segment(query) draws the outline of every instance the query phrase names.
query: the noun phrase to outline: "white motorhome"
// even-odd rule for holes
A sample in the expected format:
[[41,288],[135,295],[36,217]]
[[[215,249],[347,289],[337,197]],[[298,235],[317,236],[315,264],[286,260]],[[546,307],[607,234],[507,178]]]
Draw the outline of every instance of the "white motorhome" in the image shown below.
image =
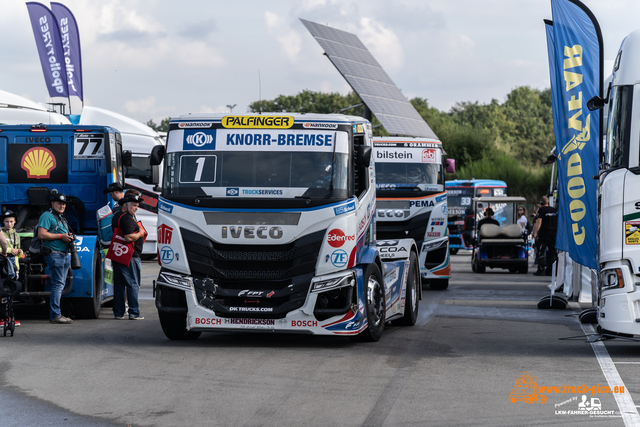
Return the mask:
[[70,124],[69,119],[65,116],[49,110],[41,105],[28,99],[5,91],[0,90],[0,124],[16,125],[17,124],[32,124],[36,123],[51,124]]
[[157,212],[158,200],[157,185],[160,179],[160,166],[150,166],[149,156],[154,146],[164,144],[160,135],[148,126],[137,121],[117,113],[100,108],[85,106],[82,111],[78,125],[107,125],[115,128],[120,132],[122,137],[123,149],[132,152],[132,166],[125,168],[125,185],[126,189],[133,188],[141,192],[142,200],[137,216],[142,222],[149,234],[143,249],[143,256],[151,257],[157,254],[157,234],[156,230],[157,224]]
[[[599,227],[599,269],[597,305],[598,326],[607,331],[636,335],[640,335],[640,198],[637,192],[640,182],[640,122],[637,118],[640,110],[640,65],[636,59],[640,54],[640,31],[635,31],[626,37],[621,46],[614,64],[612,85],[605,88],[608,117],[604,147],[604,159],[600,169],[598,209],[600,214]],[[588,105],[591,110],[604,106],[602,100],[592,99]]]

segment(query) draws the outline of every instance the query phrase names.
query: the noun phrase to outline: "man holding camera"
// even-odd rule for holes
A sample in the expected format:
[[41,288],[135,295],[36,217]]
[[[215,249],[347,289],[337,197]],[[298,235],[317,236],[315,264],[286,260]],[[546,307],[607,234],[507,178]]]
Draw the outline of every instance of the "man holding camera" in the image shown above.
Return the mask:
[[66,220],[62,215],[66,209],[67,199],[65,195],[61,193],[56,193],[51,196],[51,209],[45,212],[40,216],[38,226],[40,227],[38,231],[38,236],[44,243],[44,248],[49,248],[46,252],[50,252],[47,256],[43,250],[44,260],[49,267],[51,280],[50,313],[49,315],[50,323],[61,324],[71,324],[73,321],[61,314],[60,303],[61,298],[70,266],[70,256],[69,251],[70,243],[74,241],[75,237],[71,234]]
[[146,232],[136,220],[135,216],[141,199],[138,194],[126,194],[118,203],[122,206],[121,210],[114,213],[112,221],[113,229],[119,228],[122,232],[124,238],[127,243],[134,242],[134,253],[128,266],[117,262],[112,263],[114,275],[114,294],[113,311],[115,318],[120,320],[125,319],[125,296],[129,306],[128,310],[129,320],[141,320],[145,318],[140,315],[138,295],[141,279],[141,262],[140,255],[142,251]]

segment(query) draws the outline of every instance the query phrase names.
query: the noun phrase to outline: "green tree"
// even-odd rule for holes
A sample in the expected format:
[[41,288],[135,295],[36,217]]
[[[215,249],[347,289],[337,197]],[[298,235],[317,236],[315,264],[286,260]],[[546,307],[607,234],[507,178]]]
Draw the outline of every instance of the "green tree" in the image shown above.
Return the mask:
[[160,124],[159,125],[155,123],[152,119],[147,122],[146,125],[150,127],[157,132],[168,132],[169,127],[169,123],[171,119],[172,118],[168,117],[166,118],[161,120]]

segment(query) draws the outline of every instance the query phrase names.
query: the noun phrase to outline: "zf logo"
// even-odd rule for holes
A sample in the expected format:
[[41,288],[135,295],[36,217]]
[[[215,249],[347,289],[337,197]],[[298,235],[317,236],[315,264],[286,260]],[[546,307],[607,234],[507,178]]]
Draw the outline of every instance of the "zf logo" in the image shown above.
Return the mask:
[[330,258],[332,263],[335,267],[343,267],[347,264],[348,260],[348,256],[346,252],[343,250],[337,250],[332,253]]
[[226,192],[226,196],[238,196],[239,194],[239,188],[227,188]]
[[166,246],[160,249],[161,260],[163,264],[168,264],[172,262],[174,258],[174,253],[173,251],[170,247]]

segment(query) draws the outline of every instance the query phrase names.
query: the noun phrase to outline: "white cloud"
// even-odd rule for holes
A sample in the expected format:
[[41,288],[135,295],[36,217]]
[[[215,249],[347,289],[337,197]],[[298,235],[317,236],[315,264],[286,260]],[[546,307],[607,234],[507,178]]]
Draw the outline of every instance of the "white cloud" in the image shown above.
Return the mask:
[[360,20],[360,30],[357,32],[361,40],[385,69],[392,72],[401,68],[404,62],[403,48],[397,35],[391,29],[387,28],[382,24],[370,18],[362,17]]
[[300,34],[287,25],[285,19],[270,11],[265,11],[265,25],[268,33],[272,35],[276,34],[276,39],[280,47],[282,55],[292,63],[296,63],[302,46],[302,40]]

